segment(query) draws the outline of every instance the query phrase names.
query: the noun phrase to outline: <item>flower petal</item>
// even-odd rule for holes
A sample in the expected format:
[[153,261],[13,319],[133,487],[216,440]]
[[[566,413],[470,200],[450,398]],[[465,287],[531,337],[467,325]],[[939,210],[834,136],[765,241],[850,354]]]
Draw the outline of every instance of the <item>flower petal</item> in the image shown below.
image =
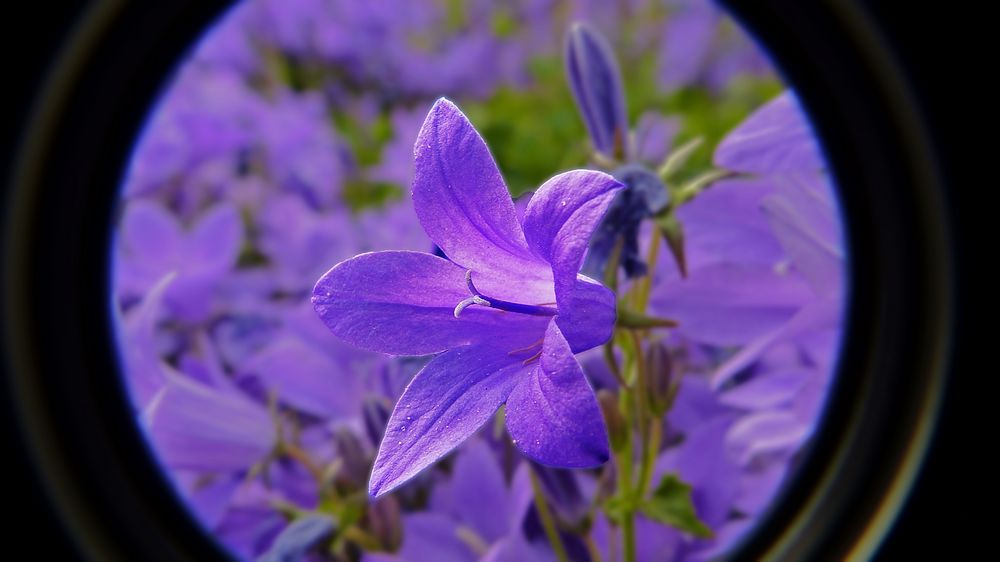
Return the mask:
[[[465,116],[451,101],[441,98],[431,109],[420,131],[414,148],[415,172],[412,193],[416,213],[426,233],[452,261],[477,272],[511,271],[521,262],[532,263],[510,194],[484,141]],[[537,269],[538,263],[528,268]]]
[[448,261],[430,254],[415,252],[376,252],[359,255],[336,265],[319,280],[314,289],[312,299],[313,305],[322,320],[335,335],[348,343],[367,350],[398,355],[421,355],[434,353],[477,342],[495,339],[498,334],[524,334],[523,345],[538,339],[543,332],[547,318],[518,314],[506,314],[501,311],[474,306],[463,311],[460,318],[454,317],[454,309],[458,303],[470,296],[463,269]]
[[404,391],[392,413],[374,465],[369,484],[369,492],[374,498],[388,493],[451,451],[481,427],[507,398],[524,368],[519,358],[510,356],[503,347],[484,345],[453,348],[435,358],[417,374]]
[[764,174],[800,171],[816,171],[826,167],[816,139],[797,99],[791,91],[786,91],[751,115],[724,138],[715,150],[714,161],[717,166],[734,171]]
[[607,433],[602,415],[591,387],[557,324],[553,320],[547,329],[540,361],[520,380],[507,399],[506,426],[517,448],[528,457],[544,465],[571,468],[594,467],[606,462],[609,457]]
[[242,227],[239,211],[231,204],[220,204],[205,213],[197,222],[185,240],[184,256],[186,267],[193,271],[213,271],[226,270],[235,264],[240,251],[242,239]]
[[577,279],[568,305],[562,307],[556,321],[565,338],[568,342],[573,353],[579,353],[607,342],[613,334],[616,317],[616,304],[614,292],[585,276],[579,275]]
[[264,458],[275,442],[275,428],[270,415],[264,406],[254,402],[234,389],[216,389],[185,379],[182,374],[174,374],[143,414],[147,420],[149,434],[161,459],[171,468],[221,472],[245,469]]
[[529,247],[536,255],[550,264],[555,285],[555,296],[561,312],[571,310],[570,302],[582,261],[592,234],[604,216],[615,195],[624,185],[605,173],[587,170],[575,170],[557,175],[545,182],[532,197],[527,206],[524,217],[524,229]]

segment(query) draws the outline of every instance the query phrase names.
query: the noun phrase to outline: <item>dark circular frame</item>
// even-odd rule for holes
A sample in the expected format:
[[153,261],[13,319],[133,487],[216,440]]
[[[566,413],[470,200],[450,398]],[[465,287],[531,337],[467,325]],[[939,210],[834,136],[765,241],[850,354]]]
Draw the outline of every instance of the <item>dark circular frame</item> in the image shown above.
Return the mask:
[[[84,10],[41,89],[15,161],[4,226],[3,341],[10,383],[10,404],[24,448],[50,501],[80,553],[94,560],[226,559],[228,555],[193,519],[158,466],[136,424],[121,379],[111,314],[109,252],[121,177],[138,134],[167,79],[203,31],[225,11],[227,2],[185,0],[159,3],[98,2]],[[859,4],[729,0],[722,2],[768,52],[807,108],[833,168],[844,217],[850,258],[850,302],[838,371],[821,425],[802,462],[772,508],[730,558],[740,560],[866,559],[873,555],[913,485],[935,425],[944,388],[952,327],[953,263],[942,185],[927,127],[878,28]]]

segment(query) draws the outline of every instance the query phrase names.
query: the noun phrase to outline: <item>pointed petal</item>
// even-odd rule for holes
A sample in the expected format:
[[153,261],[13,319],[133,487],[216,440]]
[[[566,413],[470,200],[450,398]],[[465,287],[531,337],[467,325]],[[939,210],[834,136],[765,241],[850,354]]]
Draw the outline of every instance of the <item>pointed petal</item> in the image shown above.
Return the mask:
[[[452,102],[442,98],[431,109],[418,136],[414,149],[415,171],[412,193],[416,213],[426,233],[452,261],[476,272],[515,271],[519,262],[533,264],[510,194],[484,141],[465,116]],[[534,264],[528,269],[537,269],[540,265]]]
[[524,368],[519,358],[511,357],[505,349],[480,345],[452,349],[435,358],[417,374],[402,394],[390,418],[374,465],[369,484],[369,492],[374,498],[388,493],[455,448],[483,425],[507,398]]
[[160,204],[149,201],[135,201],[128,206],[123,219],[122,228],[123,241],[131,258],[153,267],[149,262],[173,264],[178,256],[183,235],[181,226],[175,217]]
[[536,192],[528,203],[524,217],[524,229],[529,247],[539,257],[551,265],[556,297],[561,313],[569,309],[569,301],[591,236],[605,214],[615,195],[624,185],[605,173],[586,170],[575,170],[557,175],[545,182]]
[[185,241],[185,262],[193,271],[210,270],[224,270],[236,263],[242,240],[242,226],[239,213],[233,205],[223,204],[212,209],[199,219]]
[[[470,296],[465,277],[465,270],[446,260],[433,255],[416,252],[374,252],[360,255],[336,265],[317,282],[312,295],[313,306],[325,324],[336,336],[353,345],[367,350],[396,355],[425,355],[472,343],[494,339],[501,333],[540,337],[547,320],[543,317],[515,314],[474,306],[463,311],[460,318],[454,317],[454,309],[458,303]],[[535,340],[527,339],[523,345]]]
[[188,380],[178,373],[174,375],[153,401],[145,413],[148,420],[149,433],[159,455],[168,466],[175,468],[219,472],[242,470],[263,459],[274,444],[275,430],[273,422],[266,408],[235,391],[219,390]]
[[816,171],[826,167],[816,139],[797,99],[791,91],[786,91],[753,113],[722,140],[715,151],[714,161],[717,166],[729,170],[763,174],[802,171]]
[[544,465],[571,468],[594,467],[606,462],[609,457],[607,432],[594,392],[555,321],[549,324],[540,360],[519,382],[507,399],[506,426],[518,449],[528,457]]

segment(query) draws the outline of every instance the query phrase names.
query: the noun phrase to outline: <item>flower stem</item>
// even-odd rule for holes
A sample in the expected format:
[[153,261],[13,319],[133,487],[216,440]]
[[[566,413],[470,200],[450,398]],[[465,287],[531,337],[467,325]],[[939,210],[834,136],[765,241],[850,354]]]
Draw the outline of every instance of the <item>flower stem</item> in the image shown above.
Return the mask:
[[586,546],[592,562],[603,562],[603,559],[599,550],[590,533],[586,533],[582,538]]
[[543,494],[535,471],[529,467],[529,474],[534,495],[534,500],[546,535],[559,562],[569,562],[569,558],[564,546],[561,541],[553,518]]

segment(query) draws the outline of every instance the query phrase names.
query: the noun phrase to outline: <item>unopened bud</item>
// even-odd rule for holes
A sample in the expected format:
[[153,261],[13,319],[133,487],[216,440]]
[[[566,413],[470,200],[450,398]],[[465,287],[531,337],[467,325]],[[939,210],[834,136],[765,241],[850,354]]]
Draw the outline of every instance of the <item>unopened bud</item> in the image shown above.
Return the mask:
[[597,398],[603,414],[608,431],[609,440],[612,450],[618,452],[622,450],[626,444],[628,439],[628,428],[625,419],[620,410],[617,397],[614,392],[607,389],[602,389],[597,392]]
[[362,414],[365,431],[373,447],[378,447],[384,434],[391,412],[391,405],[386,397],[378,396],[367,396],[362,405]]
[[673,363],[669,351],[662,342],[657,341],[652,343],[648,348],[645,355],[648,383],[647,393],[650,410],[657,416],[662,416],[670,409],[676,389],[676,382],[673,375]]
[[368,477],[369,467],[369,459],[360,441],[348,427],[341,427],[334,431],[334,442],[338,457],[343,463],[341,475],[345,477],[355,486],[363,486]]
[[396,551],[402,543],[403,537],[403,531],[401,519],[401,512],[399,501],[395,495],[386,495],[368,506],[368,521],[373,535],[377,538],[384,549],[390,551]]

